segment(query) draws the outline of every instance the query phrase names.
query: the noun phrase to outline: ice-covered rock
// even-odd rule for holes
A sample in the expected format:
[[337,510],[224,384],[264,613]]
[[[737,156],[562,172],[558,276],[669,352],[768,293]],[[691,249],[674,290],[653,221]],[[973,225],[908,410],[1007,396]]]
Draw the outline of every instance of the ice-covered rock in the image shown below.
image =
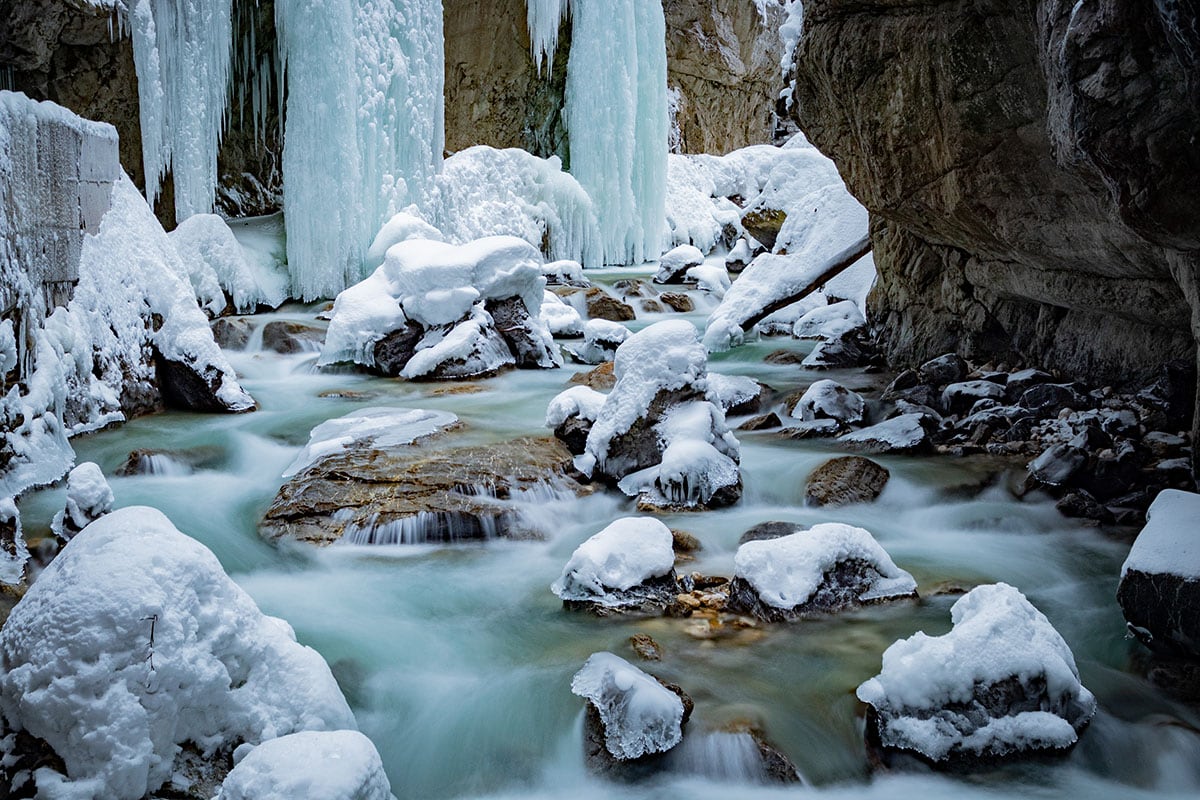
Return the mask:
[[370,448],[386,448],[409,444],[453,427],[458,423],[458,417],[451,412],[395,407],[371,407],[350,412],[343,416],[324,422],[312,429],[308,443],[283,473],[282,477],[292,477],[323,458],[343,452],[349,447]]
[[907,413],[889,419],[875,425],[845,434],[839,437],[837,441],[849,449],[865,453],[905,453],[916,452],[928,446],[930,440],[926,425],[927,416],[920,413]]
[[0,498],[0,584],[14,586],[20,584],[24,578],[24,567],[29,558],[29,553],[24,540],[19,510],[12,498]]
[[741,480],[738,465],[738,444],[729,429],[718,399],[708,386],[707,355],[691,322],[671,320],[653,324],[630,337],[617,351],[614,366],[615,382],[588,436],[585,453],[576,460],[583,472],[617,485],[628,494],[640,495],[648,505],[697,506],[730,504],[740,496]]
[[66,775],[45,767],[34,774],[40,794],[68,798],[98,797],[138,800],[169,781],[182,745],[194,745],[205,758],[222,759],[243,742],[254,744],[298,731],[355,729],[354,719],[324,660],[312,649],[299,645],[286,622],[262,614],[250,597],[227,576],[210,550],[179,532],[160,511],[133,506],[105,515],[70,541],[15,608],[0,634],[0,712],[9,731],[24,731],[44,741],[62,761]]
[[546,411],[545,426],[554,429],[555,437],[562,441],[574,455],[580,455],[585,451],[588,434],[605,401],[605,395],[585,385],[576,385],[566,390],[552,399]]
[[935,763],[976,758],[997,758],[1072,747],[1096,710],[1095,697],[1081,684],[1071,649],[1046,618],[1016,588],[1001,583],[977,587],[957,601],[950,611],[954,629],[941,637],[931,637],[921,632],[893,644],[884,652],[881,673],[858,687],[858,698],[871,706],[867,735],[886,750],[912,751]]
[[708,377],[709,391],[727,415],[753,414],[760,410],[764,402],[764,398],[770,391],[768,387],[749,377],[740,375],[732,376],[709,372]]
[[219,315],[230,303],[236,313],[252,313],[261,305],[276,308],[288,298],[287,276],[273,270],[256,269],[224,219],[214,214],[196,214],[182,221],[169,235],[185,266],[200,305],[212,316]]
[[647,517],[631,517],[617,520],[581,544],[573,553],[551,590],[569,606],[593,609],[599,613],[661,612],[673,601],[678,589],[675,581],[672,531],[658,520]]
[[568,349],[569,354],[582,364],[598,364],[612,361],[619,346],[627,340],[631,334],[627,327],[619,323],[604,319],[590,319],[583,326],[583,346]]
[[99,466],[93,462],[84,462],[70,471],[67,481],[67,495],[64,509],[56,514],[51,523],[51,529],[61,539],[70,539],[89,524],[110,512],[114,501],[114,495]]
[[621,763],[672,750],[681,740],[686,706],[681,698],[654,678],[612,653],[600,652],[592,655],[572,680],[571,691],[589,701],[589,709],[594,709],[600,722],[604,747],[611,758]]
[[832,380],[822,379],[812,384],[804,393],[789,412],[791,417],[807,421],[819,419],[832,419],[847,425],[860,422],[863,418],[865,403],[861,396]]
[[584,322],[579,312],[552,292],[545,290],[540,311],[540,318],[552,335],[566,338],[582,336],[584,332]]
[[497,235],[459,246],[425,239],[409,239],[389,247],[384,262],[368,279],[340,293],[335,301],[320,365],[349,361],[410,379],[423,378],[469,377],[491,373],[507,366],[552,368],[561,365],[561,357],[541,313],[545,282],[541,274],[542,257],[535,247],[516,237]]
[[1123,566],[1117,596],[1130,629],[1138,639],[1151,648],[1170,654],[1180,654],[1200,660],[1200,616],[1195,612],[1200,606],[1200,494],[1171,489],[1159,493],[1147,512],[1147,522],[1135,541]]
[[687,282],[694,282],[699,290],[707,292],[719,300],[723,297],[732,284],[726,268],[709,264],[702,264],[687,269],[685,275]]
[[794,337],[804,339],[834,339],[866,326],[866,320],[858,305],[851,301],[845,300],[814,308],[806,313],[795,322],[792,331]]
[[898,567],[866,529],[838,523],[821,523],[808,529],[777,538],[746,542],[740,546],[735,557],[735,574],[730,586],[729,609],[773,621],[791,620],[814,614],[835,612],[848,607],[916,596],[916,584],[911,575]]
[[337,731],[305,731],[275,738],[258,745],[241,758],[225,779],[215,800],[296,800],[303,798],[326,800],[392,800],[391,788],[378,751],[367,737],[357,731],[341,730]]
[[704,255],[699,248],[692,245],[680,245],[664,253],[659,259],[659,268],[653,279],[655,283],[664,284],[681,283],[685,281],[687,270],[704,264]]

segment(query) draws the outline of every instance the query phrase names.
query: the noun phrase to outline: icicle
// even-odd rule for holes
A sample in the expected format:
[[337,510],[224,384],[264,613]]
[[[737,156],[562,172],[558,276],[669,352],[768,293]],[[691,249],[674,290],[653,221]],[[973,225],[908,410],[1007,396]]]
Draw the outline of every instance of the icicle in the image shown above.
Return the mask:
[[557,48],[559,31],[562,20],[568,11],[569,0],[527,0],[527,21],[531,42],[532,53],[540,75],[544,64],[547,72],[553,69],[553,59]]

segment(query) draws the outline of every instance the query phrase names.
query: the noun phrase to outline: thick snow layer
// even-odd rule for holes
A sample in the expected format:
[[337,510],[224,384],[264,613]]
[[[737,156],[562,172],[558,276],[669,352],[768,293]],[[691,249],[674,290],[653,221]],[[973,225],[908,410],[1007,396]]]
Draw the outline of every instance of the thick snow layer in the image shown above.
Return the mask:
[[60,798],[138,800],[170,779],[181,744],[193,743],[207,756],[303,730],[332,730],[356,728],[352,715],[324,660],[313,650],[299,645],[286,622],[263,615],[248,595],[227,577],[210,550],[179,532],[158,510],[131,506],[98,519],[68,543],[15,608],[0,634],[0,712],[10,730],[24,730],[44,740],[62,759],[70,779],[45,768],[36,774],[40,795]]
[[540,311],[540,319],[553,336],[574,337],[584,335],[584,323],[581,315],[573,306],[569,305],[551,291],[545,291]]
[[721,238],[725,225],[738,226],[739,214],[733,203],[721,202],[715,195],[715,185],[709,173],[690,156],[671,154],[668,158],[666,208],[666,221],[669,245],[693,245],[703,252],[710,252]]
[[866,320],[860,308],[852,301],[846,300],[831,304],[819,306],[807,312],[795,322],[792,333],[796,338],[807,339],[834,339],[865,326]]
[[415,206],[410,207],[394,215],[380,228],[366,253],[366,267],[373,270],[383,263],[387,251],[392,245],[411,239],[424,239],[436,241],[445,241],[442,232],[421,218]]
[[327,421],[315,427],[310,433],[309,442],[281,476],[285,478],[291,477],[324,458],[344,451],[352,444],[372,449],[381,449],[407,444],[449,428],[458,422],[458,417],[450,412],[393,407],[373,407],[353,411],[341,417]]
[[1148,510],[1147,522],[1135,541],[1122,568],[1122,577],[1130,570],[1151,574],[1165,574],[1176,575],[1189,580],[1200,580],[1200,494],[1172,489],[1160,491]]
[[378,751],[369,739],[356,730],[306,731],[275,738],[256,746],[240,760],[226,778],[215,800],[298,800],[302,798],[325,800],[392,800],[391,788]]
[[575,550],[560,576],[550,588],[555,594],[565,600],[590,601],[605,605],[610,592],[627,590],[652,578],[666,575],[675,567],[671,531],[660,521],[647,517],[631,517],[617,520],[585,541]]
[[665,283],[675,276],[680,275],[693,267],[700,266],[704,261],[705,255],[698,247],[688,244],[681,244],[664,253],[659,259],[659,269],[655,278],[656,282]]
[[[444,377],[471,377],[486,374],[514,364],[516,359],[506,343],[496,331],[492,317],[480,304],[470,308],[468,317],[455,325],[430,328],[418,343],[416,352],[401,371],[402,378],[413,379],[438,374]],[[547,341],[552,341],[548,330],[545,334]]]
[[217,183],[217,157],[225,120],[233,36],[231,14],[232,0],[190,0],[186,3],[129,0],[128,11],[138,88],[143,161],[148,199],[152,204],[168,171],[173,177],[176,217],[180,220],[212,211]]
[[51,524],[52,529],[58,536],[68,538],[76,531],[81,530],[93,521],[110,512],[115,498],[112,491],[99,466],[93,462],[84,462],[70,471],[67,481],[67,496],[64,510],[56,515]]
[[583,327],[584,343],[579,347],[570,349],[571,354],[579,361],[586,364],[599,364],[613,360],[616,349],[631,336],[629,329],[620,323],[597,318],[588,320]]
[[708,372],[708,384],[710,397],[714,398],[720,407],[728,413],[729,409],[742,405],[758,397],[762,391],[762,386],[755,380],[746,376],[730,376]]
[[718,299],[722,299],[731,285],[731,280],[727,270],[723,267],[710,264],[703,264],[687,269],[686,277],[689,282],[695,282],[698,289],[709,293]]
[[817,381],[808,388],[790,412],[790,416],[807,421],[823,418],[833,419],[843,423],[852,424],[860,422],[863,418],[865,402],[861,396],[834,381],[826,379]]
[[590,283],[584,275],[582,265],[577,261],[569,259],[561,259],[556,261],[551,261],[544,264],[542,270],[543,276],[547,278],[548,285],[566,285],[584,287],[589,287]]
[[829,302],[823,292],[817,291],[796,302],[782,308],[766,317],[756,326],[762,335],[794,335],[796,323],[810,311],[825,307]]
[[272,274],[266,274],[253,268],[229,226],[221,217],[211,214],[196,214],[180,223],[169,235],[185,266],[200,305],[212,315],[220,314],[226,308],[226,293],[236,313],[253,313],[260,304],[276,308],[287,299],[287,287]]
[[287,102],[283,160],[285,216],[288,259],[295,294],[305,299],[331,296],[365,277],[364,254],[382,223],[411,204],[425,200],[441,166],[444,143],[444,47],[442,0],[277,0],[275,14],[280,57],[286,80]]
[[865,317],[868,308],[867,298],[877,279],[877,271],[872,254],[868,253],[843,271],[825,283],[824,291],[833,300],[850,300],[854,303]]
[[16,505],[12,498],[0,498],[0,528],[11,529],[11,534],[0,536],[0,584],[19,585],[24,577],[24,566],[30,556],[24,541],[20,515]]
[[448,158],[436,183],[436,192],[429,202],[438,226],[451,241],[461,244],[484,237],[502,235],[517,236],[538,248],[548,242],[547,257],[553,260],[574,260],[590,267],[602,264],[601,239],[593,200],[575,178],[562,170],[561,162],[557,157],[539,158],[519,149],[497,149],[481,145],[466,149]]
[[606,748],[610,754],[619,760],[628,760],[651,754],[665,752],[676,746],[682,739],[683,702],[680,698],[649,675],[617,656],[607,652],[600,652],[592,655],[572,680],[572,692],[591,701],[599,712],[604,727]]
[[864,561],[880,573],[880,577],[859,597],[862,602],[912,594],[917,588],[911,575],[898,567],[867,530],[839,523],[820,523],[808,530],[775,539],[752,541],[740,546],[735,556],[735,576],[747,581],[755,590],[762,601],[778,609],[789,610],[808,601],[821,585],[824,575],[840,563],[851,560]]
[[[952,631],[940,637],[931,637],[922,632],[894,643],[884,653],[881,673],[858,687],[857,696],[880,712],[883,746],[915,750],[936,761],[956,752],[999,755],[1030,748],[1065,748],[1077,741],[1077,732],[1095,713],[1095,698],[1082,686],[1071,650],[1049,621],[1016,589],[1004,583],[980,586],[958,600],[951,609]],[[975,694],[992,685],[1015,678],[1023,685],[1045,681],[1043,710],[989,717],[957,711],[947,706],[970,703]]]
[[591,422],[597,418],[606,399],[605,395],[587,386],[573,386],[555,396],[548,405],[545,420],[546,427],[556,428],[572,416],[578,416]]

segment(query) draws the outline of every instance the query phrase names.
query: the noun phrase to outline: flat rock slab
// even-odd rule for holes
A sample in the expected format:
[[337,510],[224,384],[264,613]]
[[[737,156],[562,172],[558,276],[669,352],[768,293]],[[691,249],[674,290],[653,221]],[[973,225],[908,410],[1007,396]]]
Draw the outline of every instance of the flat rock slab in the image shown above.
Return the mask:
[[585,495],[593,490],[571,478],[571,453],[554,438],[523,437],[507,442],[461,447],[432,446],[427,443],[381,449],[352,447],[316,462],[282,486],[260,526],[260,534],[272,542],[286,539],[324,546],[345,538],[359,544],[396,544],[482,540],[496,537],[539,538],[544,534],[533,527],[506,501],[526,489]]

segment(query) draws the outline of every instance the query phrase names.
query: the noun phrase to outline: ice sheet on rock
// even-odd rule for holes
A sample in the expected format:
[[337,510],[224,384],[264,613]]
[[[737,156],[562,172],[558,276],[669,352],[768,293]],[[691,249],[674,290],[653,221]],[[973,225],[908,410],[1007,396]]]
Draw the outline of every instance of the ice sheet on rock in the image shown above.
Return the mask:
[[813,383],[804,393],[791,411],[790,416],[807,421],[823,418],[833,419],[843,423],[852,424],[860,422],[863,418],[865,404],[863,398],[835,381],[824,379]]
[[430,201],[438,226],[450,240],[460,244],[484,237],[503,235],[519,237],[537,248],[548,242],[547,257],[552,260],[573,260],[590,267],[602,264],[601,241],[594,202],[575,177],[563,171],[560,158],[541,159],[517,148],[499,149],[478,145],[457,153],[445,161],[434,196]]
[[15,503],[11,497],[0,498],[0,530],[9,531],[0,536],[0,584],[14,586],[20,584],[24,578],[24,567],[30,556],[23,537],[20,514]]
[[221,217],[211,214],[196,214],[180,223],[169,235],[185,266],[200,305],[214,316],[225,310],[227,293],[236,313],[253,313],[260,304],[275,308],[287,300],[287,287],[272,274],[265,274],[253,268],[229,226]]
[[573,415],[593,422],[597,417],[606,399],[605,395],[587,386],[573,386],[554,397],[548,405],[544,425],[549,428],[556,428]]
[[550,589],[563,600],[587,601],[605,604],[612,602],[609,592],[627,590],[649,579],[666,575],[675,567],[671,531],[661,521],[648,517],[631,517],[618,519],[579,545]]
[[365,266],[372,271],[384,262],[387,250],[393,245],[411,239],[424,239],[436,241],[445,241],[442,232],[424,220],[415,206],[411,206],[405,210],[393,215],[379,230],[366,253]]
[[718,299],[722,299],[732,283],[726,268],[709,264],[704,264],[689,268],[686,272],[687,281],[696,283],[698,289],[709,293]]
[[566,303],[552,292],[546,291],[543,296],[543,300],[540,311],[540,317],[542,321],[553,336],[574,337],[584,335],[584,323],[582,317],[574,307]]
[[708,386],[710,397],[714,398],[720,407],[728,413],[729,409],[742,405],[758,397],[762,391],[762,386],[755,380],[746,376],[731,376],[708,372]]
[[[875,707],[881,717],[881,735],[883,746],[915,750],[936,761],[958,752],[998,755],[1031,748],[1065,748],[1077,741],[1077,733],[1095,713],[1095,697],[1081,684],[1071,649],[1047,619],[1015,587],[999,583],[977,587],[955,603],[950,612],[954,628],[943,636],[931,637],[921,632],[891,645],[884,653],[881,673],[858,687],[858,699]],[[1045,691],[1039,710],[993,715],[980,722],[977,714],[954,711],[991,686],[1014,679],[1025,688],[1044,681]]]
[[859,308],[853,301],[846,300],[826,305],[820,305],[809,310],[796,320],[792,330],[793,337],[804,339],[833,339],[866,326],[866,320]]
[[255,747],[238,762],[225,779],[215,800],[296,800],[303,798],[326,800],[392,800],[391,788],[378,751],[369,739],[356,730],[298,732],[269,740]]
[[13,611],[0,634],[0,709],[9,727],[43,739],[62,759],[70,779],[46,768],[35,775],[40,791],[49,796],[138,800],[171,779],[175,757],[184,743],[193,743],[207,756],[228,751],[243,742],[256,743],[298,731],[352,729],[356,722],[326,664],[315,650],[299,645],[286,622],[263,615],[250,597],[227,576],[210,550],[179,532],[160,511],[143,507],[123,508],[95,521],[67,544]]
[[651,754],[665,752],[676,746],[682,739],[683,704],[679,696],[667,689],[652,677],[619,657],[607,652],[600,652],[592,655],[572,680],[572,693],[591,701],[598,710],[604,726],[606,747],[609,753],[619,760],[628,760]]
[[1146,524],[1136,539],[1122,568],[1122,576],[1132,570],[1152,575],[1157,574],[1177,575],[1188,580],[1200,580],[1200,494],[1172,489],[1160,491],[1148,510]]
[[775,608],[789,610],[808,601],[819,588],[825,575],[840,563],[852,560],[865,562],[878,571],[880,578],[860,596],[860,600],[867,601],[910,595],[916,590],[916,584],[911,575],[897,566],[869,532],[864,529],[839,523],[820,523],[807,530],[774,539],[748,542],[740,546],[735,556],[735,576],[747,581],[755,590],[762,601]]
[[323,458],[342,452],[352,444],[374,449],[388,448],[408,444],[453,426],[458,422],[458,417],[451,412],[395,407],[373,407],[353,411],[341,417],[327,421],[313,428],[307,444],[281,476],[287,478],[297,474]]
[[838,441],[854,448],[869,452],[906,451],[920,446],[929,438],[922,424],[923,414],[911,413],[897,416],[866,428],[839,436]]
[[51,530],[60,537],[68,538],[95,520],[110,512],[115,499],[112,490],[99,466],[93,462],[83,462],[70,471],[67,481],[67,495],[64,509],[56,514],[51,523]]
[[618,488],[630,497],[640,497],[659,507],[690,507],[707,504],[722,491],[732,489],[740,484],[740,471],[736,461],[704,438],[670,438],[663,452],[661,462],[656,466],[627,475],[618,484]]

